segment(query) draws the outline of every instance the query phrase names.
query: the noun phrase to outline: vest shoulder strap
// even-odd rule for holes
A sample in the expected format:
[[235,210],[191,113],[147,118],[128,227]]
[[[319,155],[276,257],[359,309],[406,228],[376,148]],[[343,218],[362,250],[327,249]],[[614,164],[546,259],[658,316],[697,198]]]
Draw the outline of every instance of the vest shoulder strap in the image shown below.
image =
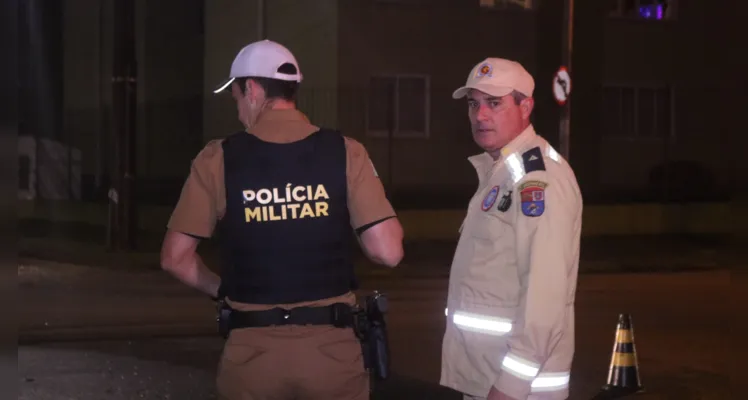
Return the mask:
[[343,136],[342,133],[338,130],[330,128],[320,127],[320,128],[317,132],[313,133],[313,134],[326,139],[342,139]]

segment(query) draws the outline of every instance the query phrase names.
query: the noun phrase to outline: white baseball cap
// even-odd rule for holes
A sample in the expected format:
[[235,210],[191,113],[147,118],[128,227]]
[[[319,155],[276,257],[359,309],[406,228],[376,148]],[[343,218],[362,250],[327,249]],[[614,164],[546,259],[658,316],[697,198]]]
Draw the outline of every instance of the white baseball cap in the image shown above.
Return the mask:
[[510,60],[498,58],[487,58],[473,67],[467,79],[465,86],[461,87],[454,91],[452,98],[458,99],[466,95],[470,89],[477,89],[490,95],[500,97],[509,94],[514,90],[531,98],[534,90],[534,80],[530,74],[518,62]]
[[[260,77],[299,82],[302,82],[302,75],[297,62],[293,54],[284,46],[276,42],[268,40],[262,40],[250,44],[241,49],[233,61],[230,72],[229,78],[222,82],[214,91],[215,94],[227,89],[236,78],[249,77]],[[296,67],[296,74],[287,74],[278,72],[279,67],[287,63],[291,64]]]

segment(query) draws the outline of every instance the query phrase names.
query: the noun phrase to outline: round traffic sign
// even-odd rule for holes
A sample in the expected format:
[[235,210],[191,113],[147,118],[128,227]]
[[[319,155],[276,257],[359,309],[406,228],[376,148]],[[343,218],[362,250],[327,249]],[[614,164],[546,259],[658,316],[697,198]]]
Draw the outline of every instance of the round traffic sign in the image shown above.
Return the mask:
[[571,79],[569,74],[566,68],[562,66],[556,73],[553,80],[553,93],[556,100],[560,105],[564,105],[569,97],[571,90]]

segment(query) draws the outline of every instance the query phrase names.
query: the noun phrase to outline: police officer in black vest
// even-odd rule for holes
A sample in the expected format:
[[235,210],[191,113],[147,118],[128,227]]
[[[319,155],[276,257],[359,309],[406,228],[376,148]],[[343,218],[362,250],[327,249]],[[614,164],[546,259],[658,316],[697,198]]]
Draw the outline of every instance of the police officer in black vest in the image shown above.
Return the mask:
[[[225,303],[231,308],[230,329],[219,367],[217,382],[220,396],[225,399],[369,399],[369,375],[364,369],[361,346],[352,326],[351,307],[356,304],[356,286],[351,251],[357,240],[371,261],[394,268],[402,259],[402,229],[365,148],[358,142],[335,131],[316,127],[294,105],[302,75],[293,53],[275,41],[263,40],[242,48],[231,66],[230,78],[214,92],[230,89],[245,130],[208,143],[193,161],[191,170],[170,220],[162,251],[162,266],[179,280]],[[218,231],[222,257],[220,278],[205,266],[195,250],[200,240],[211,236]]]

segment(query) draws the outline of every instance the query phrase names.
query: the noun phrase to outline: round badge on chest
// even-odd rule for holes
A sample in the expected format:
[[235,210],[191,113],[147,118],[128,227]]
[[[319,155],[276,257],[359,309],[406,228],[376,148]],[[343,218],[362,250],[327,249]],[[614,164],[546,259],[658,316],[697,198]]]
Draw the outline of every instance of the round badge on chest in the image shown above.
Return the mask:
[[482,210],[484,211],[488,211],[494,204],[498,196],[499,190],[499,186],[494,186],[488,193],[485,197],[482,203]]

